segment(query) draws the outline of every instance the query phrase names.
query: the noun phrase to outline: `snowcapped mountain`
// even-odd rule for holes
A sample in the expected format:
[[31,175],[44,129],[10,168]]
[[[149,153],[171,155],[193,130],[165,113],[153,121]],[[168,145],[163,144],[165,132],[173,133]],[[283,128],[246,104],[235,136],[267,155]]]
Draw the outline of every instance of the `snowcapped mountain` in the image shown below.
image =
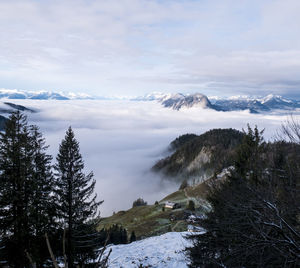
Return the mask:
[[232,97],[225,99],[216,100],[214,104],[216,107],[223,111],[245,110],[249,110],[253,113],[266,112],[274,110],[293,110],[300,107],[300,101],[292,100],[284,98],[282,96],[270,94],[270,95],[261,98],[257,98],[246,96],[240,97]]
[[185,96],[182,94],[178,94],[172,95],[170,98],[166,97],[160,100],[160,101],[164,107],[168,107],[172,108],[176,110],[180,110],[180,109],[185,107],[188,108],[194,107],[207,108],[213,108],[213,106],[205,95],[198,93],[194,94]]
[[11,99],[22,99],[45,100],[84,100],[88,99],[103,100],[120,100],[143,101],[156,101],[160,103],[165,107],[174,109],[175,110],[179,110],[183,108],[190,108],[194,107],[201,108],[207,108],[219,111],[227,111],[248,110],[252,113],[270,112],[274,110],[286,110],[291,111],[300,107],[300,101],[288,99],[281,96],[271,94],[264,97],[240,95],[224,98],[217,96],[206,97],[206,95],[199,93],[191,94],[155,92],[142,96],[135,97],[123,96],[93,96],[82,93],[65,92],[43,91],[28,91],[13,89],[6,89],[2,88],[0,91],[0,98]]
[[286,99],[279,95],[275,95],[271,94],[261,99],[261,103],[264,105],[269,107],[273,109],[283,109],[287,107],[294,108],[299,108],[300,106],[300,102],[295,100]]
[[147,94],[143,96],[139,96],[131,98],[130,99],[130,100],[135,101],[150,101],[159,100],[167,96],[167,95],[171,95],[172,94],[168,94],[160,92],[152,92],[154,93]]
[[122,268],[140,267],[141,264],[144,267],[154,267],[158,268],[167,267],[186,268],[188,267],[186,258],[183,251],[186,246],[191,246],[191,243],[183,237],[192,233],[186,232],[170,232],[162,235],[148,238],[128,244],[122,245],[117,245],[109,246],[107,250],[112,249],[112,252],[109,259],[109,267],[114,268],[124,267]]
[[186,108],[196,107],[203,108],[208,108],[213,109],[219,111],[227,111],[248,110],[252,113],[270,112],[273,110],[287,110],[291,111],[295,109],[300,108],[300,101],[288,99],[278,95],[273,95],[271,94],[265,97],[261,97],[244,95],[233,96],[226,98],[216,96],[208,97],[203,94],[198,93],[185,95],[180,93],[172,94],[161,94],[152,94],[146,95],[149,97],[140,97],[139,100],[150,101],[155,100],[161,103],[165,107],[171,108],[175,110],[179,110],[185,107]]
[[15,99],[26,99],[47,100],[51,99],[56,100],[60,100],[79,99],[92,99],[94,98],[89,95],[81,93],[63,92],[43,91],[26,91],[14,89],[2,89],[4,88],[0,89],[0,98]]

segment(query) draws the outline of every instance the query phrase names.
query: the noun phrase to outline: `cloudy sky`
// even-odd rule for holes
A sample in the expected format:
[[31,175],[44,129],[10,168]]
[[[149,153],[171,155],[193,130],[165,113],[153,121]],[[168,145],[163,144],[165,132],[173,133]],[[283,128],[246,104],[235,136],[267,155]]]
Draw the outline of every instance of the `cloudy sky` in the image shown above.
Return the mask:
[[208,95],[261,94],[273,93],[300,98],[300,0],[294,0],[109,0],[43,0],[0,0],[0,87],[30,90],[59,90],[81,92],[96,95],[140,95],[153,91],[178,92],[201,92]]

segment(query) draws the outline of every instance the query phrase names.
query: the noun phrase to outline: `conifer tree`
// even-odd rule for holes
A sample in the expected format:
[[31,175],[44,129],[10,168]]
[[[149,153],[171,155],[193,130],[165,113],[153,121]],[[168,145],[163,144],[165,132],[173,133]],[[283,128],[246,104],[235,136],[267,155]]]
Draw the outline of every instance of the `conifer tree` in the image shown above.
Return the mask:
[[1,245],[2,256],[11,266],[18,267],[25,267],[29,263],[25,253],[31,254],[32,261],[41,263],[43,260],[42,248],[37,241],[42,232],[46,231],[49,221],[49,217],[48,209],[51,202],[50,198],[51,186],[51,167],[50,165],[51,157],[45,154],[46,149],[44,140],[38,130],[36,126],[28,127],[27,118],[19,112],[14,112],[10,117],[6,124],[5,132],[0,134],[0,215]]
[[26,191],[28,187],[27,182],[31,171],[30,168],[30,156],[28,152],[28,138],[29,134],[27,128],[27,122],[25,117],[19,113],[14,113],[7,122],[5,132],[0,134],[0,209],[0,220],[1,238],[6,257],[10,264],[16,267],[22,267],[26,262],[24,251],[28,245],[28,237],[29,229],[27,216],[28,204],[28,192]]
[[247,178],[251,181],[256,184],[258,183],[258,178],[262,176],[262,173],[264,169],[264,161],[263,157],[262,157],[266,150],[266,144],[264,141],[263,134],[264,130],[259,131],[256,125],[253,130],[248,123],[248,131],[244,131],[244,135],[242,144],[238,147],[235,162],[234,160],[235,174],[237,176]]
[[[95,184],[92,172],[87,175],[83,174],[84,163],[79,150],[79,143],[75,138],[74,133],[71,127],[69,127],[64,138],[61,143],[59,148],[59,152],[56,159],[55,172],[56,170],[56,187],[55,192],[57,200],[59,215],[64,225],[64,228],[67,228],[67,258],[69,268],[74,268],[74,262],[78,262],[78,256],[76,256],[76,247],[80,244],[80,240],[87,240],[88,235],[76,235],[80,233],[80,226],[84,225],[89,220],[96,216],[97,209],[101,202],[96,202],[96,195],[93,195]],[[90,238],[90,247],[95,248],[96,246],[93,239]]]
[[33,260],[37,263],[37,267],[42,266],[43,261],[50,256],[46,247],[44,236],[46,232],[50,235],[56,232],[57,225],[56,218],[56,213],[53,193],[54,187],[54,178],[52,172],[52,164],[51,166],[52,156],[45,153],[48,147],[45,145],[45,141],[38,127],[33,125],[29,127],[30,135],[30,139],[32,150],[32,162],[31,187],[32,195],[29,206],[30,218],[29,220],[31,228],[32,238],[31,248],[28,250],[32,256]]

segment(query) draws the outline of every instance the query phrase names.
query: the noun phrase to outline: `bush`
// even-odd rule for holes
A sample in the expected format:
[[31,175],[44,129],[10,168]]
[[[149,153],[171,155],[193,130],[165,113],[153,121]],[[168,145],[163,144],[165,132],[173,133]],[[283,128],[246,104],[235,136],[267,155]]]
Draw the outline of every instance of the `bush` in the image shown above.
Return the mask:
[[134,201],[132,207],[142,206],[146,206],[147,204],[148,203],[141,198],[138,198],[138,199]]

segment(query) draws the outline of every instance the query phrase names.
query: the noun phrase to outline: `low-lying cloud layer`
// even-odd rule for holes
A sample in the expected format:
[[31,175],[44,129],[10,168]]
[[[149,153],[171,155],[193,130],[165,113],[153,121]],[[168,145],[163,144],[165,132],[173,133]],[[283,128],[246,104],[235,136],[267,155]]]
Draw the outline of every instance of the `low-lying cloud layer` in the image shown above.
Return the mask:
[[165,108],[155,102],[81,100],[73,101],[50,101],[16,100],[15,103],[39,110],[39,114],[28,114],[30,123],[37,124],[41,129],[50,147],[49,152],[55,157],[58,151],[58,146],[65,134],[66,129],[71,125],[80,144],[81,151],[86,165],[86,172],[93,170],[97,182],[96,189],[99,199],[105,199],[101,209],[101,215],[109,216],[112,212],[130,208],[134,200],[141,197],[150,203],[160,199],[166,195],[177,189],[178,185],[168,182],[162,182],[159,176],[149,171],[152,165],[161,157],[170,142],[179,135],[187,133],[193,133],[200,134],[212,128],[231,128],[241,129],[246,127],[248,122],[252,126],[257,125],[260,129],[265,128],[265,137],[268,139],[272,138],[282,122],[286,119],[286,115],[259,115],[250,114],[246,111],[240,112],[217,112],[212,110],[194,109],[177,111]]

